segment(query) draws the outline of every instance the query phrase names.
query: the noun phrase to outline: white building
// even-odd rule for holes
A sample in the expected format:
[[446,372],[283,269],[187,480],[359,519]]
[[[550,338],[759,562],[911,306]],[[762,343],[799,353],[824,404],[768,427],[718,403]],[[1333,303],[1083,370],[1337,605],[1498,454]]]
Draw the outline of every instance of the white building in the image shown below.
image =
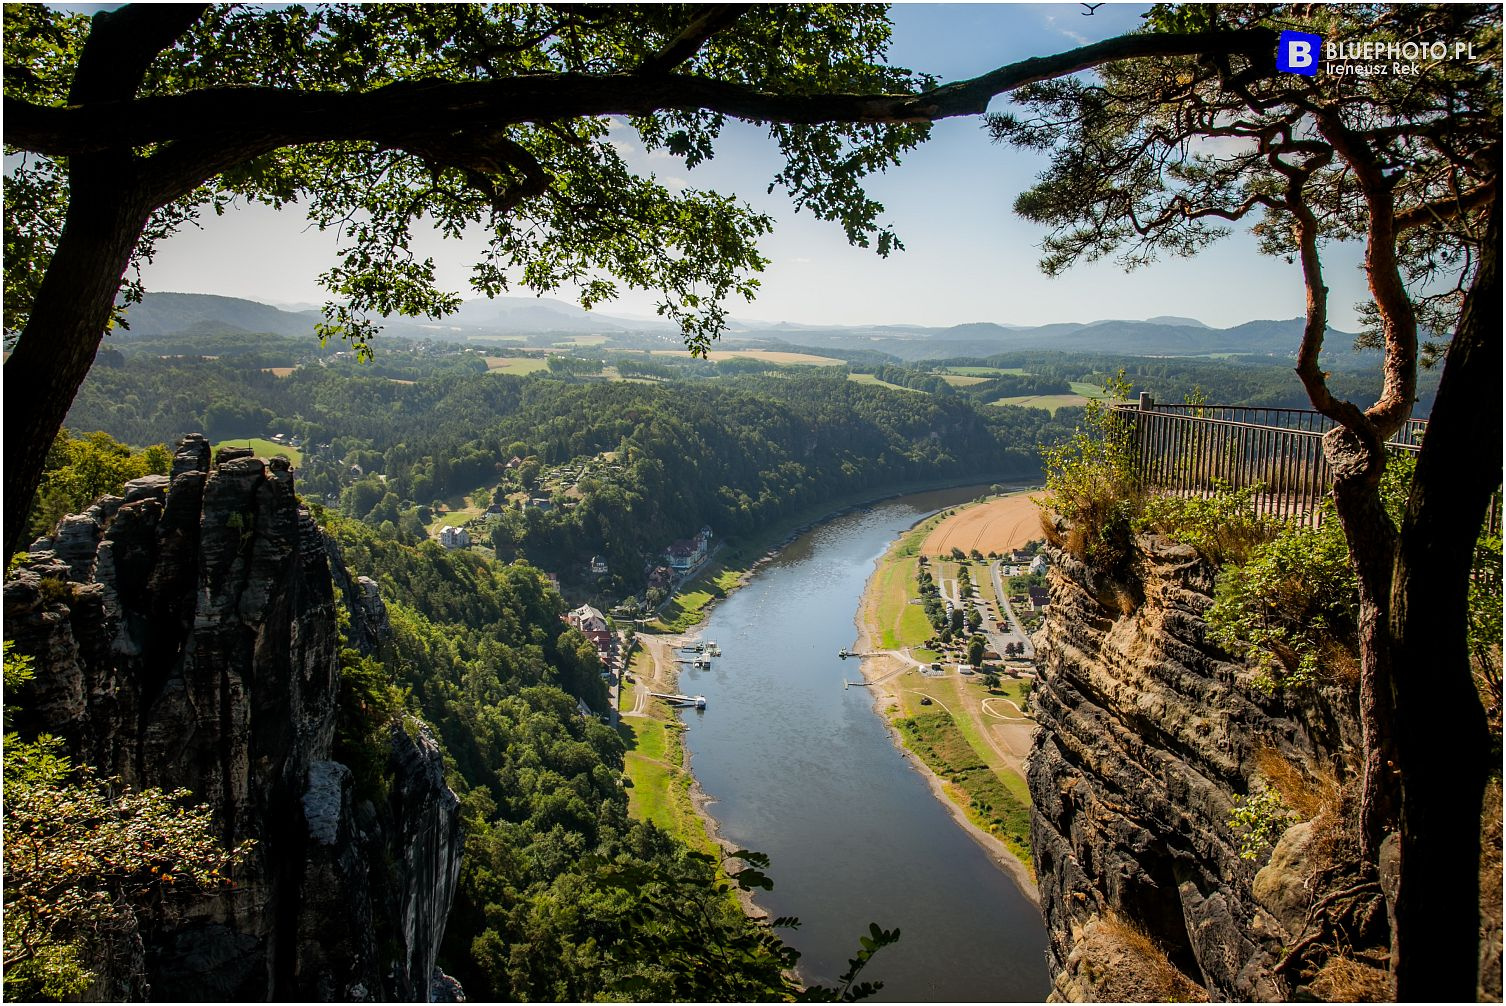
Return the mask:
[[442,546],[448,549],[462,548],[471,546],[471,538],[468,532],[463,528],[450,526],[446,526],[440,531],[439,541]]

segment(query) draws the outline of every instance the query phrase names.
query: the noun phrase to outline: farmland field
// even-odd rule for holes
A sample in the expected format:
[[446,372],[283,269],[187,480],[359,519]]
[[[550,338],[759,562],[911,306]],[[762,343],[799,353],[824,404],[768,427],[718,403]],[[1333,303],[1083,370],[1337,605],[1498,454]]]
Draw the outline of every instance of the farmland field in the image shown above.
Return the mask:
[[940,376],[949,384],[953,386],[969,386],[985,382],[988,378],[981,375],[973,375],[941,374]]
[[1018,547],[1041,535],[1037,505],[1033,497],[1021,493],[1002,497],[958,510],[930,532],[921,547],[923,554],[935,556],[947,555],[954,546],[966,552],[976,549],[983,553],[999,552]]
[[[778,364],[798,364],[805,365],[838,366],[845,362],[839,359],[808,354],[780,351],[758,350],[715,350],[708,353],[708,358],[713,361],[741,358],[758,360]],[[654,350],[652,355],[685,355],[685,350]]]
[[901,391],[918,391],[918,389],[911,389],[884,381],[871,374],[849,374],[848,379],[855,383],[878,386]]
[[952,374],[970,376],[991,377],[1005,375],[1027,376],[1029,372],[1021,368],[1002,368],[982,366],[956,366],[948,368]]
[[520,376],[546,370],[548,365],[545,359],[533,357],[508,357],[486,356],[485,360],[489,372],[493,372]]
[[988,404],[996,406],[1016,406],[1045,409],[1053,413],[1063,407],[1085,405],[1089,398],[1082,395],[1072,394],[1055,394],[1051,395],[1017,396],[998,399]]

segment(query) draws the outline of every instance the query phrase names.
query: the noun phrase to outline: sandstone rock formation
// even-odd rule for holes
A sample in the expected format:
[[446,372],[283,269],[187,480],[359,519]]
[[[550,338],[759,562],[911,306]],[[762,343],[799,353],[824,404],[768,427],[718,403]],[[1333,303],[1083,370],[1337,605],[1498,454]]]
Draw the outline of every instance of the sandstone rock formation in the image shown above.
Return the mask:
[[[1182,999],[1175,982],[1154,977],[1168,964],[1213,999],[1275,1001],[1317,990],[1303,987],[1322,957],[1288,953],[1326,925],[1343,931],[1358,975],[1381,982],[1389,929],[1381,884],[1345,862],[1344,793],[1358,766],[1360,740],[1351,684],[1337,677],[1269,696],[1252,684],[1250,671],[1209,641],[1203,616],[1212,599],[1214,571],[1189,548],[1149,536],[1138,540],[1133,582],[1113,583],[1062,550],[1053,550],[1049,615],[1037,639],[1041,661],[1032,710],[1040,726],[1026,769],[1034,805],[1032,837],[1058,1000],[1120,999],[1128,988],[1159,988]],[[1281,794],[1289,810],[1275,828],[1276,842],[1250,847],[1230,817],[1241,799],[1269,788]],[[1144,982],[1133,977],[1136,941],[1123,933],[1139,933]]]
[[386,801],[379,805],[356,798],[347,767],[331,760],[338,687],[336,580],[352,616],[351,642],[369,647],[388,629],[374,583],[354,581],[295,496],[287,460],[260,461],[245,451],[222,450],[212,467],[207,440],[191,435],[179,446],[170,477],[145,477],[62,524],[5,584],[5,631],[21,652],[36,655],[37,678],[25,693],[17,726],[59,734],[75,757],[135,786],[185,787],[212,808],[226,844],[256,841],[233,892],[165,906],[140,932],[146,977],[123,975],[95,990],[99,996],[202,1000],[328,999],[425,1000],[459,870],[458,802],[444,782],[439,746],[421,723],[392,726]]

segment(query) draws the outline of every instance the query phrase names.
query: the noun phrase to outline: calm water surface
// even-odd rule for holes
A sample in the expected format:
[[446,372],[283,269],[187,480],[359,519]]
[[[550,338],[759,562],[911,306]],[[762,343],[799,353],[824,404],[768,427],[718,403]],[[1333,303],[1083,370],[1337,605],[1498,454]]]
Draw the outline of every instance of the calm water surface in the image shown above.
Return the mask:
[[880,952],[862,977],[886,982],[879,1001],[1041,1001],[1050,989],[1044,959],[1046,937],[1039,913],[998,866],[963,832],[893,745],[865,688],[843,689],[843,679],[861,680],[857,665],[835,655],[854,643],[856,606],[876,561],[898,534],[929,512],[978,496],[974,487],[904,497],[832,519],[794,542],[747,585],[716,607],[701,634],[724,649],[710,670],[681,670],[681,691],[708,697],[704,713],[686,713],[693,772],[714,803],[709,808],[727,840],[771,855],[775,889],[757,901],[775,916],[798,915],[803,926],[784,937],[802,953],[802,977],[831,984],[843,972],[870,922],[902,930],[901,942]]

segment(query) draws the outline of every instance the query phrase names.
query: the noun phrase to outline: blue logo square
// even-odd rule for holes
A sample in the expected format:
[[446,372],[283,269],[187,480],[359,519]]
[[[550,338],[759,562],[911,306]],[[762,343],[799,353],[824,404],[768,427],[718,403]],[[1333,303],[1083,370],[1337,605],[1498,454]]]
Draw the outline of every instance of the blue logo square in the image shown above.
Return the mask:
[[1322,39],[1318,34],[1289,30],[1283,30],[1279,36],[1276,66],[1279,71],[1314,77],[1317,71],[1319,57],[1322,47]]

